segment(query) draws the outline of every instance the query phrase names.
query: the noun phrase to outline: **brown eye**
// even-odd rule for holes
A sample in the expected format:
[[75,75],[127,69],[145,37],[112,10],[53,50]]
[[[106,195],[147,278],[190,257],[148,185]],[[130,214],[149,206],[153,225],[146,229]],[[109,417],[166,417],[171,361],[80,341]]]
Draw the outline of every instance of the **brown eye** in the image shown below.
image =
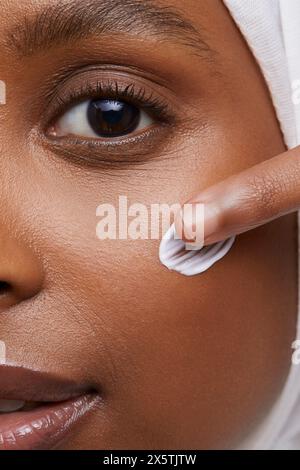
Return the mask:
[[127,102],[109,99],[96,99],[83,102],[69,109],[58,121],[54,126],[54,134],[61,137],[69,135],[75,135],[87,138],[100,138],[111,139],[131,134],[131,133],[142,130],[148,127],[153,123],[153,119],[143,110]]
[[132,133],[136,130],[139,124],[141,111],[137,107],[125,102],[113,100],[92,100],[88,107],[87,114],[88,122],[95,133],[101,137],[116,137]]

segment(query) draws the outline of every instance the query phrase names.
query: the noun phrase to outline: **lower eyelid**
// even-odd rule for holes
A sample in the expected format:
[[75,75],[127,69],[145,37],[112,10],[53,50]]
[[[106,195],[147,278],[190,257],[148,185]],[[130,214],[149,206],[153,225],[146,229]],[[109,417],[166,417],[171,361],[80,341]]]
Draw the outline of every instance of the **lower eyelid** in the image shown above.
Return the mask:
[[102,169],[113,168],[117,169],[122,168],[129,168],[133,165],[141,165],[154,158],[158,158],[163,154],[168,146],[169,142],[173,138],[174,130],[169,124],[164,125],[154,125],[147,129],[142,133],[136,135],[132,135],[113,140],[101,139],[84,139],[70,135],[64,138],[56,137],[49,137],[43,142],[43,146],[55,156],[59,157],[72,164],[82,167],[88,167]]

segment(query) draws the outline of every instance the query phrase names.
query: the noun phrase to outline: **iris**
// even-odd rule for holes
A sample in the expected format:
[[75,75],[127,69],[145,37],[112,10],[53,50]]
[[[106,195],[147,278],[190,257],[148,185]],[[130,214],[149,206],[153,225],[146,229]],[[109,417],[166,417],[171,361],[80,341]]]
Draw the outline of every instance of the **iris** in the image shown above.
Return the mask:
[[87,117],[90,125],[95,133],[101,137],[116,137],[125,135],[131,133],[138,127],[141,113],[139,109],[129,103],[115,100],[101,99],[103,100],[92,100],[89,104],[87,111]]

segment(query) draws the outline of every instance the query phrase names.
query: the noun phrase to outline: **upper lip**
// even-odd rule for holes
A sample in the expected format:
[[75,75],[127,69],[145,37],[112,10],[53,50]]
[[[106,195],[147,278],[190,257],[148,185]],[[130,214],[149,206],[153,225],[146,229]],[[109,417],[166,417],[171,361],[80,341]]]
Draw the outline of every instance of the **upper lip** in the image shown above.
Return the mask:
[[58,402],[68,400],[92,391],[86,386],[74,382],[68,379],[64,379],[53,374],[44,372],[13,364],[0,365],[0,399],[13,400],[18,400],[32,402]]

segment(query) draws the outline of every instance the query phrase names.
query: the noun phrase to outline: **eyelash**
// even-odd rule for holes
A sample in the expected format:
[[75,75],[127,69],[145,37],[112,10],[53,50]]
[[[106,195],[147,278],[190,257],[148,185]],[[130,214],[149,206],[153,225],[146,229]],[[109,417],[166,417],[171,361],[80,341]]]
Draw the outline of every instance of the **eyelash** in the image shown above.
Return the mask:
[[168,103],[165,102],[162,97],[155,97],[153,92],[148,93],[145,87],[137,86],[133,83],[124,86],[119,84],[116,80],[105,83],[100,81],[93,83],[88,82],[77,89],[67,91],[66,96],[56,96],[54,106],[56,108],[55,117],[52,121],[52,123],[73,107],[86,100],[98,99],[102,98],[123,101],[127,102],[141,108],[146,112],[154,119],[162,124],[170,124],[174,121],[174,117],[169,107]]

